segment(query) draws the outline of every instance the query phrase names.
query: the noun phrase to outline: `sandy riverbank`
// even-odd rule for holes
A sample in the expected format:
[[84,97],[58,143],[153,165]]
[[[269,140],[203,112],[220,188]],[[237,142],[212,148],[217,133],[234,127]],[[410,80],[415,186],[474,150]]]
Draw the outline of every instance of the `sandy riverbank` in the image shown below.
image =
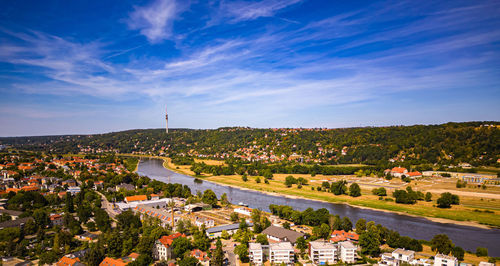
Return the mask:
[[[335,204],[346,204],[353,207],[372,210],[398,214],[403,215],[414,217],[424,218],[431,221],[440,223],[460,225],[465,226],[470,226],[485,229],[491,229],[492,227],[475,222],[471,221],[460,221],[442,218],[428,217],[411,214],[405,212],[401,212],[389,210],[373,208],[369,207],[356,205],[344,202],[335,202]],[[219,182],[213,180],[209,180],[202,178],[205,182],[210,182],[227,187],[231,187],[243,190],[252,191],[267,194],[267,195],[283,197],[294,199],[301,199],[319,201],[317,202],[333,203],[328,201],[300,196],[284,194],[262,190],[257,190]],[[173,168],[168,166],[167,158],[157,157],[164,160],[163,166],[167,169],[175,172],[181,174],[190,176],[195,177],[186,173]]]

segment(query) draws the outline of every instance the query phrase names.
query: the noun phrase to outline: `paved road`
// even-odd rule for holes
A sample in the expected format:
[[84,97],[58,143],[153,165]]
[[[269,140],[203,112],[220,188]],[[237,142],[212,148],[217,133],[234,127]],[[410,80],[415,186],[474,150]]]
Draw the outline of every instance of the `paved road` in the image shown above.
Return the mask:
[[97,191],[96,192],[101,196],[102,200],[102,208],[104,208],[110,217],[114,220],[115,216],[119,214],[113,209],[113,204],[109,202],[103,194]]

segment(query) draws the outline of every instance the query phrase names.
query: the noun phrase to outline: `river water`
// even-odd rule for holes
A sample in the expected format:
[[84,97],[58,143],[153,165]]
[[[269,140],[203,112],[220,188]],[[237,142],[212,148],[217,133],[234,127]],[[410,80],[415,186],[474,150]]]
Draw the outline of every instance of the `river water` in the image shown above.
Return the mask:
[[224,193],[226,193],[230,202],[237,205],[240,201],[247,204],[252,208],[256,208],[267,211],[270,204],[284,205],[288,205],[298,210],[304,210],[310,207],[314,209],[324,208],[328,209],[330,213],[349,217],[353,224],[360,218],[380,224],[390,229],[398,231],[402,235],[413,237],[411,238],[430,240],[435,234],[445,234],[449,236],[455,244],[462,247],[466,250],[475,251],[477,247],[484,247],[488,248],[490,256],[500,256],[500,229],[485,229],[468,226],[441,223],[435,222],[422,218],[354,207],[344,204],[335,204],[303,199],[295,199],[264,194],[256,191],[246,190],[220,185],[211,182],[203,181],[197,181],[192,177],[174,172],[163,167],[163,161],[158,159],[142,159],[139,164],[137,173],[161,181],[168,183],[178,183],[189,186],[194,195],[198,190],[203,192],[207,189],[212,189],[219,198]]

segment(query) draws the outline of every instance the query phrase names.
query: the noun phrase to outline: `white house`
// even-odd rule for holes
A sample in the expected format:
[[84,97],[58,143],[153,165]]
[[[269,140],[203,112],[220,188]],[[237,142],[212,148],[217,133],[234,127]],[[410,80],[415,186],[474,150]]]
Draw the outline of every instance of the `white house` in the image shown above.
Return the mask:
[[251,216],[252,209],[247,207],[241,207],[234,209],[234,212],[244,215],[249,216]]
[[405,262],[409,263],[411,261],[415,258],[415,252],[411,250],[407,250],[399,248],[392,252],[392,257],[401,262]]
[[285,264],[289,264],[293,265],[294,263],[294,250],[292,244],[289,242],[281,242],[277,243],[273,243],[269,245],[269,261],[272,263],[279,264],[283,263]]
[[434,266],[457,266],[458,264],[458,259],[452,256],[441,254],[438,253],[435,257],[434,260]]
[[331,243],[324,241],[311,241],[313,242],[309,242],[309,256],[313,263],[318,264],[335,264],[336,262],[338,250],[337,251],[337,246]]
[[172,258],[172,250],[171,246],[173,242],[173,240],[179,237],[183,237],[186,236],[180,233],[176,233],[168,236],[163,236],[159,239],[155,241],[155,244],[153,248],[153,255],[154,259],[159,260],[164,260],[166,261]]
[[262,265],[264,262],[264,254],[262,246],[260,243],[249,243],[249,258],[252,263],[258,265]]
[[345,263],[354,263],[356,260],[356,252],[357,248],[354,244],[349,241],[342,241],[344,242],[339,242],[339,259],[343,261]]
[[205,228],[210,228],[215,226],[215,221],[213,219],[201,218],[197,218],[195,222],[195,225],[199,227],[202,227],[200,226],[205,225]]

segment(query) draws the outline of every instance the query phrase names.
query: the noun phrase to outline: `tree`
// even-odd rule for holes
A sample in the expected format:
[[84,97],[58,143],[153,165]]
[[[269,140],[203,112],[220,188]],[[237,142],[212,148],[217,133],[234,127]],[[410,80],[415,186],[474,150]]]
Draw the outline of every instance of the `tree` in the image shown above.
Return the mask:
[[355,225],[356,233],[359,234],[360,234],[366,230],[366,220],[362,218],[360,220],[359,218]]
[[49,264],[51,264],[58,261],[59,257],[57,253],[54,251],[47,251],[40,254],[40,259],[39,261],[40,265]]
[[71,213],[75,212],[74,211],[73,197],[72,197],[71,193],[66,193],[65,206],[65,208],[66,212]]
[[212,190],[208,189],[203,193],[202,202],[208,204],[209,204],[212,206],[216,206],[217,204],[217,197],[215,193]]
[[283,224],[283,228],[288,229],[290,229],[290,223],[286,222],[284,223]]
[[243,174],[242,176],[242,180],[245,182],[249,181],[248,180],[248,178],[247,174]]
[[176,257],[182,257],[186,252],[192,248],[191,242],[187,238],[183,237],[177,237],[179,238],[174,239],[172,243],[172,250]]
[[378,255],[380,252],[380,237],[378,233],[374,227],[372,227],[371,230],[368,230],[362,233],[359,238],[359,244],[362,248],[361,253],[373,256]]
[[450,208],[452,204],[457,205],[459,204],[459,197],[456,195],[452,194],[448,192],[444,192],[446,193],[441,194],[441,196],[437,201],[437,207],[442,208]]
[[379,187],[381,188],[375,188],[372,190],[372,194],[379,196],[387,196],[387,192],[385,188],[383,187]]
[[226,240],[230,238],[230,237],[229,233],[225,230],[224,229],[221,233],[221,238]]
[[221,266],[223,265],[224,255],[222,248],[222,244],[219,238],[216,243],[216,248],[212,254],[212,259],[211,257],[210,265],[217,266]]
[[201,230],[196,230],[193,235],[193,245],[197,248],[201,250],[206,251],[210,246],[210,240],[207,235],[204,226],[202,226]]
[[347,181],[343,180],[339,180],[341,181],[334,182],[331,184],[330,189],[333,194],[338,195],[347,194],[347,185],[346,187]]
[[431,241],[431,247],[433,251],[447,255],[452,251],[453,245],[452,241],[449,238],[446,234],[437,234],[439,235],[435,235]]
[[297,183],[297,181],[294,177],[290,175],[291,176],[287,176],[285,180],[285,184],[287,187],[291,187],[292,185]]
[[427,192],[425,196],[425,201],[428,202],[432,201],[432,194],[429,192]]
[[237,213],[236,212],[232,212],[230,215],[230,220],[233,222],[235,222],[239,220],[239,217]]
[[223,193],[221,196],[220,200],[221,204],[222,205],[226,207],[227,207],[231,204],[228,199],[228,197],[226,193]]
[[352,197],[357,197],[361,196],[361,190],[358,184],[357,183],[353,183],[349,188],[349,195]]
[[304,253],[304,252],[307,248],[307,244],[304,238],[305,237],[301,237],[297,238],[296,243],[296,247],[302,252],[300,253]]
[[33,217],[36,225],[40,228],[45,228],[50,222],[49,216],[48,216],[47,212],[43,209],[36,209],[33,213]]
[[347,232],[352,230],[352,223],[348,217],[346,216],[347,217],[343,217],[341,225],[342,229],[343,230]]
[[313,228],[313,233],[316,237],[320,238],[327,239],[330,233],[330,228],[326,223],[325,225],[324,223],[319,226]]
[[94,211],[95,221],[96,224],[98,229],[101,231],[105,232],[111,229],[111,225],[110,219],[106,211],[100,208],[96,208]]
[[92,245],[89,250],[85,255],[83,260],[90,266],[97,266],[101,263],[104,258],[105,254],[104,253],[104,247],[101,246],[99,241],[98,243]]
[[453,247],[452,251],[452,255],[458,259],[458,260],[463,261],[465,252],[464,249],[458,246],[454,246],[456,247]]
[[487,257],[488,255],[488,249],[483,247],[478,247],[476,250],[476,255],[480,257]]
[[269,243],[266,235],[262,234],[258,234],[260,235],[257,235],[256,240],[256,242],[261,244],[264,245],[268,245]]
[[238,255],[239,259],[243,262],[247,262],[248,261],[248,257],[249,253],[248,254],[248,249],[247,245],[243,244],[239,244],[241,245],[236,246],[234,250],[234,253]]
[[190,256],[186,256],[176,263],[180,266],[194,266],[199,265],[199,260],[194,257]]

